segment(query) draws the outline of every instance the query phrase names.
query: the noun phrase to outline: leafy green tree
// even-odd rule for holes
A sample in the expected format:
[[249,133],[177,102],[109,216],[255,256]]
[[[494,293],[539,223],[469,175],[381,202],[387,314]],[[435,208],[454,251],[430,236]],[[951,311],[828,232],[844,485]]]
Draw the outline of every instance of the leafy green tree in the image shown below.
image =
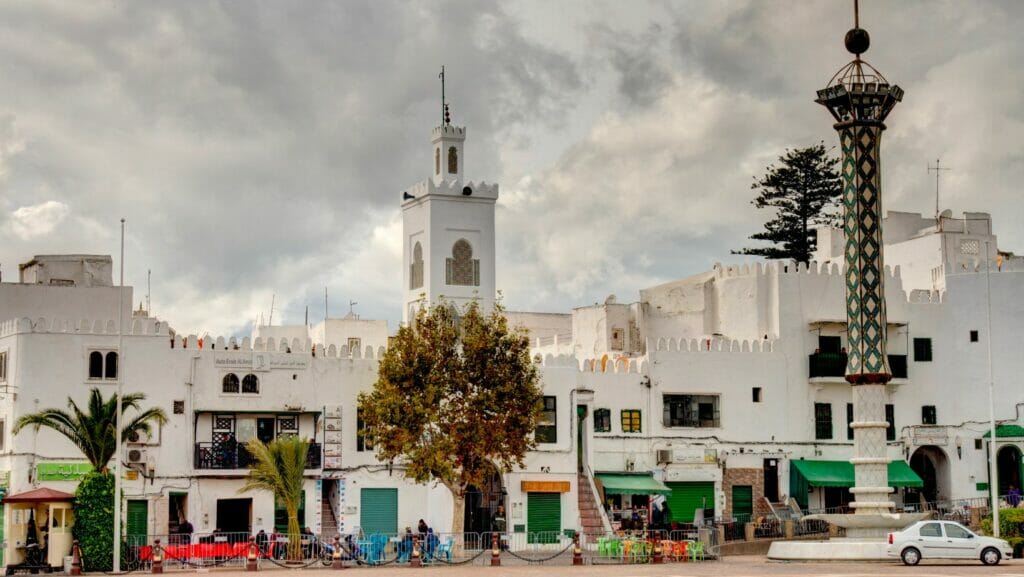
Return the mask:
[[808,263],[816,247],[816,237],[813,225],[838,223],[842,189],[842,181],[837,168],[838,160],[828,155],[824,142],[810,147],[787,151],[779,158],[780,166],[767,166],[765,175],[753,182],[751,188],[759,192],[752,202],[759,209],[768,208],[776,210],[775,217],[764,224],[765,231],[750,236],[752,240],[768,241],[772,246],[741,249],[732,253],[762,256],[771,259],[792,259],[798,262]]
[[[31,425],[37,433],[41,427],[47,427],[61,434],[77,446],[96,471],[107,474],[109,462],[117,452],[118,444],[115,439],[117,395],[113,394],[109,399],[104,399],[98,388],[92,388],[85,410],[81,409],[72,398],[68,398],[69,411],[51,408],[23,416],[17,420],[13,429],[14,434]],[[123,394],[121,404],[123,413],[133,410],[138,413],[126,423],[122,423],[121,442],[127,441],[132,433],[150,434],[152,423],[162,424],[166,422],[166,415],[161,408],[141,409],[140,402],[146,398],[143,393]]]
[[[103,571],[110,571],[112,567],[114,510],[114,475],[103,473],[94,470],[85,475],[76,489],[74,505],[75,521],[73,528],[73,537],[79,541],[82,558],[84,572]],[[123,563],[128,559],[127,555],[122,555]]]
[[296,436],[279,437],[268,443],[264,443],[258,439],[252,439],[247,443],[247,447],[253,458],[246,481],[240,492],[259,490],[266,490],[273,494],[276,501],[284,505],[287,514],[289,538],[287,556],[288,560],[302,560],[301,544],[298,536],[301,532],[298,518],[309,443],[305,440]]
[[475,302],[467,306],[460,318],[452,304],[442,302],[418,312],[413,324],[401,327],[379,363],[378,378],[371,393],[360,393],[358,404],[365,427],[363,434],[371,437],[378,460],[390,463],[398,460],[403,476],[418,483],[441,482],[451,493],[454,501],[452,532],[463,532],[466,488],[471,485],[480,486],[492,471],[508,472],[514,467],[523,467],[526,452],[535,446],[533,435],[543,406],[538,370],[529,353],[528,337],[521,329],[510,330],[499,303],[491,314],[484,314]]

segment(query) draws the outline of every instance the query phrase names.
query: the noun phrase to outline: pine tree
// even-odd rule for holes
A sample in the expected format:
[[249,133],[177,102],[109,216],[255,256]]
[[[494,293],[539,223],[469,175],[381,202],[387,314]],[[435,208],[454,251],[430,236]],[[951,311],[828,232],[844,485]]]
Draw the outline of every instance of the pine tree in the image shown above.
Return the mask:
[[766,174],[752,184],[751,188],[760,192],[752,202],[759,209],[768,208],[776,210],[775,217],[764,224],[765,231],[749,236],[754,240],[771,242],[772,246],[741,249],[732,253],[762,256],[771,259],[790,259],[807,264],[816,247],[816,236],[812,226],[839,222],[839,211],[842,189],[842,182],[837,167],[838,160],[828,155],[824,142],[810,147],[793,150],[787,149],[785,154],[779,157],[779,166],[773,165],[766,168]]

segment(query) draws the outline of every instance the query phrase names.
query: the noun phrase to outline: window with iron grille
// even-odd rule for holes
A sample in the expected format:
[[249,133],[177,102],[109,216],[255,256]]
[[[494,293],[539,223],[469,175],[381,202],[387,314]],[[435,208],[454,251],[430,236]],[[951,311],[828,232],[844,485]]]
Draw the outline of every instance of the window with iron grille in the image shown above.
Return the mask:
[[930,362],[933,360],[932,353],[932,344],[930,338],[913,338],[914,362]]
[[610,409],[597,409],[594,413],[594,432],[611,432],[610,415]]
[[420,242],[416,242],[413,249],[413,255],[412,262],[410,265],[410,289],[415,289],[423,286],[424,266],[422,246]]
[[7,363],[8,355],[7,351],[3,351],[5,352],[0,352],[0,382],[6,382],[7,378]]
[[242,379],[241,388],[241,393],[258,394],[259,392],[259,381],[257,376],[253,374],[248,374]]
[[535,432],[535,439],[537,443],[557,443],[557,400],[555,396],[543,396],[543,411],[536,427]]
[[233,373],[229,373],[222,378],[222,393],[238,393],[240,390],[240,382],[238,376]]
[[821,440],[833,439],[832,406],[828,403],[814,403],[815,425],[815,438]]
[[297,435],[299,431],[298,420],[298,416],[294,415],[288,415],[286,416],[278,416],[277,420],[278,436]]
[[623,433],[638,433],[642,432],[641,410],[621,410],[621,427]]
[[854,430],[852,424],[854,417],[854,407],[853,403],[846,403],[847,425],[847,436],[848,440],[854,440]]
[[459,239],[452,247],[452,256],[446,260],[446,285],[479,286],[479,259],[472,259],[473,253],[470,243],[465,239]]
[[719,395],[663,395],[663,423],[665,427],[720,428],[719,411]]
[[922,406],[922,424],[927,425],[937,425],[937,414],[935,406],[925,405],[927,406]]
[[886,420],[888,424],[886,432],[886,438],[888,441],[892,441],[896,439],[896,430],[894,412],[894,404],[885,404],[885,410]]

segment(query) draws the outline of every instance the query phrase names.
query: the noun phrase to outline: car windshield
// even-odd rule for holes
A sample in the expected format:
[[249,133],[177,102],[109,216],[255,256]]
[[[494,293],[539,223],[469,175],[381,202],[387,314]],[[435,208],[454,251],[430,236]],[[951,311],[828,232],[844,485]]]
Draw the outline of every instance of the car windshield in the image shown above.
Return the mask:
[[971,532],[959,525],[951,523],[945,524],[946,536],[950,538],[959,538],[966,539],[972,536]]

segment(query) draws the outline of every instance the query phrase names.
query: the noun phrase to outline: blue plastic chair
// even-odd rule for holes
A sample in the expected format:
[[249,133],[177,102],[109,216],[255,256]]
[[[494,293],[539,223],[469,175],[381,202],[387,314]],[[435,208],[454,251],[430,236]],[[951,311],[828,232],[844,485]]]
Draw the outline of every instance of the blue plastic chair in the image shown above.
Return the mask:
[[454,541],[454,537],[449,537],[436,546],[432,556],[439,559],[443,557],[450,562],[452,558],[452,550]]

